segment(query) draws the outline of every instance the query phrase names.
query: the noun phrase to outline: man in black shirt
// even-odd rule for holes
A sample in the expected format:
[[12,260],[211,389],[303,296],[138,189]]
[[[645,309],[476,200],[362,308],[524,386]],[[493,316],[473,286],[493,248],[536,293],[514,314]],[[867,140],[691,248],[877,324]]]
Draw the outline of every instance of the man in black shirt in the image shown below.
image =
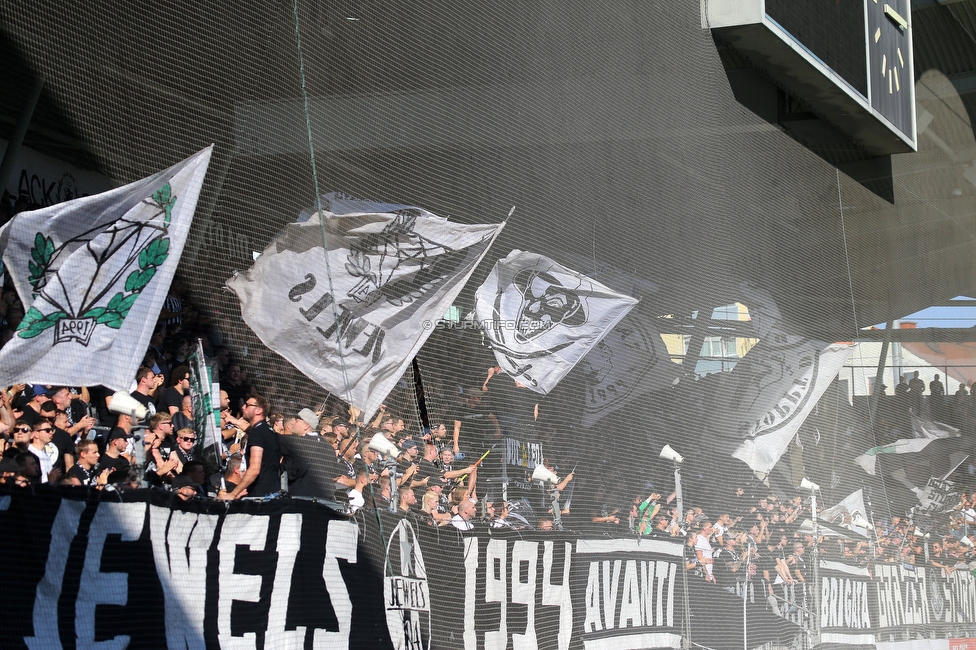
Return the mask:
[[43,416],[40,415],[41,405],[50,400],[52,391],[45,386],[38,384],[33,386],[31,399],[24,407],[21,417],[27,424],[32,425]]
[[160,411],[174,415],[178,413],[182,408],[182,403],[184,396],[189,395],[189,385],[190,375],[189,370],[184,364],[174,369],[170,376],[170,386],[166,388],[159,403]]
[[163,376],[154,374],[152,369],[141,365],[136,374],[136,389],[129,394],[148,410],[146,420],[156,413],[154,401],[154,397],[156,390],[161,382]]
[[[79,442],[76,448],[77,463],[68,470],[68,475],[77,478],[83,486],[96,486],[100,484],[104,484],[104,479],[100,480],[100,473],[98,469],[98,464],[100,456],[97,446],[93,441],[85,439]],[[107,474],[104,474],[105,479],[107,479]]]
[[262,396],[256,395],[247,399],[242,409],[243,415],[250,425],[247,430],[248,442],[248,458],[247,469],[240,482],[231,492],[219,492],[218,498],[226,500],[234,500],[246,495],[260,497],[274,494],[280,491],[280,462],[281,456],[278,435],[265,420],[270,408],[268,400]]
[[102,454],[98,462],[100,471],[106,469],[110,470],[110,474],[117,472],[128,472],[130,465],[129,460],[122,455],[128,446],[129,436],[125,430],[121,428],[115,428],[109,435],[104,454]]

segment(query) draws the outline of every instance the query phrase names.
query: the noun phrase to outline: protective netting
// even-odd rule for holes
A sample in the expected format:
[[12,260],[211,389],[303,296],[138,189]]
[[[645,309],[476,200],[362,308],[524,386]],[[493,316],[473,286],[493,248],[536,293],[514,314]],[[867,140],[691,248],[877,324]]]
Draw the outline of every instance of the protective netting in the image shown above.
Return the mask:
[[[914,312],[974,294],[973,127],[960,74],[969,68],[968,2],[913,14],[919,151],[874,163],[852,141],[836,152],[813,151],[746,107],[733,92],[731,59],[705,26],[697,2],[315,2],[295,1],[226,6],[163,2],[85,6],[10,2],[0,5],[5,113],[0,135],[9,140],[37,79],[44,83],[23,145],[117,186],[153,175],[215,145],[154,347],[165,380],[200,344],[241,430],[256,394],[270,399],[266,415],[335,433],[355,483],[357,452],[378,431],[422,456],[429,437],[438,469],[414,475],[411,515],[388,515],[382,494],[358,513],[354,531],[321,507],[283,498],[268,505],[181,501],[168,493],[119,492],[121,501],[38,490],[36,519],[23,492],[0,497],[3,558],[15,563],[25,536],[39,541],[35,564],[0,580],[21,599],[1,616],[3,646],[76,647],[126,634],[131,647],[202,647],[593,648],[871,645],[903,639],[976,637],[971,541],[976,367],[967,317],[940,334]],[[389,238],[426,227],[413,209],[347,255],[342,208],[352,198],[419,208],[467,227],[505,225],[477,264],[477,244],[425,246]],[[410,315],[385,330],[342,312],[340,293],[373,307],[379,294],[334,289],[351,276],[382,290],[383,274],[362,261],[377,252],[404,263],[419,247],[450,259],[386,303]],[[336,450],[290,442],[292,493],[355,510],[356,499],[328,473]],[[393,379],[379,415],[349,410],[354,362],[369,366],[411,347],[408,330],[430,336]],[[769,13],[817,41],[813,50],[859,88],[867,86],[846,43],[861,37],[825,32],[809,10],[768,1]],[[78,172],[77,188],[33,192],[30,175],[11,180],[7,214],[106,189]],[[240,297],[250,268],[295,254],[244,309]],[[176,530],[167,546],[197,549],[182,573],[171,571],[150,523]],[[103,406],[108,391],[90,385],[88,400],[106,430],[96,438],[103,455],[117,421]],[[584,331],[600,299],[622,311],[603,331]],[[317,339],[258,331],[248,310],[283,328],[300,324]],[[425,300],[456,280],[461,288],[447,310],[426,313]],[[21,314],[8,276],[5,340],[14,339]],[[475,534],[447,523],[471,496]],[[291,612],[327,600],[335,613]],[[551,468],[555,481],[531,480],[537,465]],[[309,377],[332,367],[330,390]],[[323,339],[340,347],[330,362],[321,357]],[[302,538],[291,557],[281,529]],[[185,625],[172,619],[186,607],[200,613]],[[208,471],[228,471],[216,457],[204,455]],[[237,433],[224,451],[248,453]],[[195,523],[167,524],[188,509]],[[659,457],[666,444],[683,462]],[[401,560],[421,548],[424,562]],[[831,10],[857,13],[857,2]]]

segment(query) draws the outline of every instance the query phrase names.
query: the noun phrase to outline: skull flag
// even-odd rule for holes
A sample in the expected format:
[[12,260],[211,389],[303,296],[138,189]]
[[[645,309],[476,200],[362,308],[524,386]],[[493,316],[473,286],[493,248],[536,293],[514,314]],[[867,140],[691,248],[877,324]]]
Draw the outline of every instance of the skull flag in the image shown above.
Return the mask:
[[533,253],[514,250],[504,259],[497,262],[486,280],[476,292],[476,316],[492,346],[499,366],[517,381],[538,393],[546,394],[639,302],[632,297],[615,292],[601,284],[546,257]]

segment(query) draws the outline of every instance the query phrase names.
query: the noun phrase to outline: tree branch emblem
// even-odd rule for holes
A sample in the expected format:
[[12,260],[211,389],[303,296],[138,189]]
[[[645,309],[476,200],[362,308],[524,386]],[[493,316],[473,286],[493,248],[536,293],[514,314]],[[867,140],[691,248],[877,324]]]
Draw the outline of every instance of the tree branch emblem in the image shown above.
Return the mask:
[[[141,218],[130,218],[128,214],[107,228],[97,228],[79,234],[58,245],[51,237],[39,232],[35,235],[29,266],[29,281],[34,290],[35,302],[26,313],[17,331],[19,338],[30,339],[55,326],[55,344],[68,341],[77,341],[87,346],[96,327],[101,324],[113,329],[120,329],[130,310],[167,258],[171,244],[168,232],[176,199],[170,184],[166,183],[135,209],[147,207],[153,212]],[[63,267],[51,272],[52,265],[61,253],[82,241],[84,246],[75,249]],[[44,302],[54,310],[44,314]]]

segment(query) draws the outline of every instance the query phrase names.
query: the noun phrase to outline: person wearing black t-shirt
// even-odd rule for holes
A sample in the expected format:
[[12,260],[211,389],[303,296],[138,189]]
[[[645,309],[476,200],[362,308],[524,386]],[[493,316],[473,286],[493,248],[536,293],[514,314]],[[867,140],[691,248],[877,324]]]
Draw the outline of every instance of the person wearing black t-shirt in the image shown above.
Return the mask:
[[188,393],[182,397],[180,410],[176,413],[172,415],[172,421],[174,430],[178,430],[184,428],[193,428],[192,398]]
[[176,415],[182,408],[183,397],[189,394],[189,385],[190,375],[189,370],[185,365],[177,367],[173,370],[170,376],[170,386],[166,388],[159,402],[159,411],[172,415]]
[[51,391],[43,385],[38,384],[32,387],[32,394],[31,398],[23,408],[21,418],[28,424],[32,426],[35,422],[41,418],[40,410],[42,405],[51,399]]
[[98,466],[100,455],[96,444],[90,440],[81,440],[76,447],[76,455],[78,462],[68,470],[68,475],[77,478],[83,486],[97,486],[100,482],[100,472]]
[[117,472],[128,472],[130,465],[129,460],[122,455],[128,445],[129,439],[129,434],[121,428],[115,428],[109,435],[106,445],[105,453],[101,455],[98,465],[100,471],[106,469],[110,470],[110,474]]
[[140,404],[146,408],[148,412],[147,419],[156,413],[155,405],[153,401],[155,392],[163,376],[156,375],[151,368],[141,365],[136,374],[136,389],[130,393],[130,396],[137,400]]
[[230,492],[223,491],[218,494],[218,498],[226,500],[234,500],[246,495],[260,497],[274,494],[280,491],[280,465],[281,455],[278,435],[267,422],[265,418],[270,409],[269,401],[262,396],[256,395],[246,400],[242,409],[243,415],[250,425],[247,430],[248,442],[248,459],[247,468],[238,485]]

